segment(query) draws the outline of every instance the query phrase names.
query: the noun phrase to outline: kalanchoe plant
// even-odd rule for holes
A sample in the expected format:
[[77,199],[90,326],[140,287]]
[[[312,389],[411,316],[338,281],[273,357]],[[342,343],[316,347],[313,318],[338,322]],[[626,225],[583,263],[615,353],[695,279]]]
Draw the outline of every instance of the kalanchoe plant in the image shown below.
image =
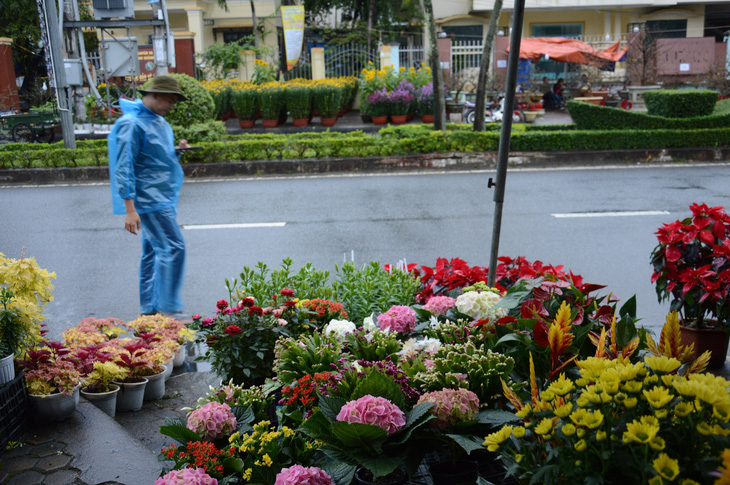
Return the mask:
[[684,325],[700,328],[714,326],[728,330],[730,321],[730,300],[728,296],[730,289],[730,218],[722,207],[710,207],[705,204],[694,203],[690,207],[692,217],[662,225],[656,233],[658,242],[651,255],[651,263],[654,270],[651,280],[655,285],[659,301],[670,301],[671,305],[670,309],[678,311]]

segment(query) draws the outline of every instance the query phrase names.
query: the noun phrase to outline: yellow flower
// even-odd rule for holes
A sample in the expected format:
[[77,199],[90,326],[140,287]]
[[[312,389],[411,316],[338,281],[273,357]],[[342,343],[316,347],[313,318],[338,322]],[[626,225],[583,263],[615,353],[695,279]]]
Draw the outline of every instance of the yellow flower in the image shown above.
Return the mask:
[[488,451],[493,452],[498,451],[502,443],[506,441],[510,436],[512,432],[513,427],[509,425],[504,425],[498,432],[492,433],[486,437],[483,443],[484,446],[487,446]]
[[587,444],[585,440],[582,439],[575,443],[574,447],[577,451],[582,452],[586,450],[587,448]]
[[551,391],[556,395],[561,397],[571,392],[576,388],[574,384],[569,378],[568,380],[562,372],[558,379],[551,383],[547,390]]
[[688,416],[693,410],[693,406],[687,402],[683,401],[676,404],[674,408],[674,416],[682,418]]
[[604,441],[607,437],[607,433],[604,431],[598,431],[596,434],[596,440],[600,442],[600,441]]
[[647,356],[644,361],[648,367],[658,374],[668,374],[674,372],[683,364],[678,360],[674,358],[669,357],[663,356]]
[[663,481],[661,477],[659,476],[654,476],[648,480],[648,485],[663,485]]
[[644,423],[635,420],[631,423],[627,423],[626,428],[627,428],[623,435],[623,442],[628,443],[635,442],[645,444],[649,443],[657,434],[660,426]]
[[561,418],[565,418],[571,414],[573,407],[573,403],[569,402],[560,406],[554,411],[555,415]]
[[513,428],[512,433],[516,438],[520,439],[524,437],[526,431],[524,427],[520,426],[517,426]]
[[245,470],[242,476],[243,476],[244,480],[249,481],[251,478],[253,471],[253,469],[251,468]]
[[711,426],[706,422],[705,423],[704,421],[697,424],[696,428],[699,433],[705,436],[708,436],[713,434],[713,430]]
[[662,408],[670,402],[671,402],[674,397],[667,388],[656,386],[650,390],[644,390],[643,394],[651,406],[657,409]]
[[268,454],[264,454],[262,458],[265,465],[265,466],[270,467],[272,466],[273,462],[269,455]]
[[664,450],[666,443],[664,439],[658,436],[655,436],[649,443],[651,448],[655,450],[660,451]]
[[679,473],[679,469],[678,460],[672,459],[666,453],[661,453],[652,463],[653,467],[662,478],[672,481],[676,478]]
[[571,436],[575,434],[576,433],[576,429],[574,425],[570,423],[566,423],[561,427],[561,431],[567,436]]
[[516,412],[515,414],[522,419],[525,419],[530,417],[533,413],[533,408],[531,404],[526,404],[523,408]]
[[517,463],[519,463],[523,460],[524,456],[525,455],[520,454],[516,454],[514,458]]
[[544,401],[549,403],[555,399],[555,395],[552,391],[546,390],[540,394],[541,399]]
[[641,391],[643,387],[643,383],[639,381],[628,381],[622,386],[622,390],[625,392],[630,393],[637,393]]
[[551,434],[553,430],[554,424],[554,420],[551,418],[544,418],[535,428],[535,433],[543,436]]
[[624,402],[624,406],[628,409],[632,409],[632,408],[636,407],[636,406],[638,402],[637,398],[627,398]]
[[236,430],[229,438],[229,443],[231,443],[239,437],[240,433],[237,431]]

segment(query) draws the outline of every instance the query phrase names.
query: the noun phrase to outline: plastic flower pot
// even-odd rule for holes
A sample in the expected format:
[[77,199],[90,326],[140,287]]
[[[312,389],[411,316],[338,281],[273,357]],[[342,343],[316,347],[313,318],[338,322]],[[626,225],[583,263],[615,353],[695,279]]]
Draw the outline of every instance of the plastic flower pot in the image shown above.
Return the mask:
[[59,392],[48,395],[43,395],[29,394],[32,406],[36,416],[47,421],[62,421],[72,416],[77,408],[79,401],[79,392],[81,385],[77,384],[70,396]]
[[120,389],[118,385],[110,385],[112,390],[105,392],[88,392],[88,386],[80,390],[81,397],[83,397],[93,405],[98,408],[111,417],[115,417],[116,409],[117,395]]
[[392,123],[396,125],[404,124],[407,120],[407,115],[391,115],[390,118]]
[[144,401],[145,386],[147,385],[148,379],[139,377],[133,382],[129,382],[113,381],[113,383],[120,386],[120,391],[117,397],[117,411],[123,412],[132,411],[137,411],[141,409]]
[[173,359],[173,367],[179,367],[183,365],[187,356],[187,346],[183,343],[178,350],[178,351]]
[[243,120],[239,119],[239,124],[242,129],[249,129],[254,127],[255,121],[256,120]]
[[308,125],[309,121],[309,119],[305,119],[307,118],[303,119],[293,119],[292,122],[295,127],[305,127]]
[[336,116],[335,118],[321,118],[321,120],[322,126],[329,127],[333,126],[336,124],[337,120]]
[[724,366],[727,358],[728,345],[730,336],[723,328],[708,328],[700,329],[689,327],[682,325],[680,328],[682,344],[687,345],[694,344],[694,351],[692,355],[692,359],[697,359],[705,350],[711,350],[711,356],[708,365],[711,368],[718,368]]
[[264,128],[270,129],[271,128],[276,128],[279,123],[279,119],[269,120],[264,119],[262,121]]
[[1,359],[0,360],[0,386],[12,381],[15,377],[14,358],[14,354],[11,354]]
[[144,391],[144,401],[149,401],[161,399],[165,393],[165,373],[164,371],[155,375],[145,376],[148,381]]

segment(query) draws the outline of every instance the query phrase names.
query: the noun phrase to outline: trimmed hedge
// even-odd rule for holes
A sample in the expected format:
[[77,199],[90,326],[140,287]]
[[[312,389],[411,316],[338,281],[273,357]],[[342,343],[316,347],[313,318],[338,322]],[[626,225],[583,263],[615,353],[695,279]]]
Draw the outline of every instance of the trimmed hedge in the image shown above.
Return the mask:
[[[631,111],[615,108],[594,105],[573,100],[569,100],[566,104],[568,110],[578,130],[594,130],[627,129],[646,130],[669,129],[679,130],[708,129],[730,125],[730,113],[715,114],[708,116],[689,118],[669,118],[650,115],[646,113]],[[715,110],[715,113],[721,113],[721,110]]]
[[[445,131],[433,131],[429,126],[415,125],[411,126],[393,126],[383,129],[375,136],[360,131],[345,133],[336,132],[283,134],[248,134],[230,138],[226,141],[201,143],[202,149],[183,154],[183,163],[219,163],[252,160],[268,160],[335,157],[366,157],[430,153],[498,151],[500,131],[475,132],[467,125],[448,125],[452,129]],[[658,129],[652,130],[543,130],[527,129],[512,134],[511,149],[519,152],[540,151],[649,149],[688,147],[709,147],[730,146],[730,128],[715,128],[711,129],[679,130]],[[44,145],[25,145],[26,151],[18,148],[0,150],[0,168],[27,168],[99,166],[108,164],[105,140],[96,140],[78,145],[89,145],[75,150],[64,149],[62,144]]]
[[684,89],[680,90],[656,90],[644,92],[643,97],[649,114],[669,118],[690,118],[711,115],[719,96],[717,92],[711,90],[701,89]]

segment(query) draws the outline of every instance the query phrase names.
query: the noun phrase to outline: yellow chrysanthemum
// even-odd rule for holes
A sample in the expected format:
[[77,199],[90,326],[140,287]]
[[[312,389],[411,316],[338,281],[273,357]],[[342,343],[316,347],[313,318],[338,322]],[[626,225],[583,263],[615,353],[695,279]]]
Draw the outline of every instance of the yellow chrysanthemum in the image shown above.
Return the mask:
[[643,391],[643,394],[650,405],[656,409],[662,408],[674,399],[674,396],[670,393],[668,389],[660,386],[656,386],[651,389]]
[[622,438],[625,443],[630,443],[635,442],[643,444],[648,444],[657,434],[659,430],[659,426],[643,423],[635,420],[631,423],[627,423],[625,431]]
[[543,418],[540,422],[534,429],[535,433],[539,435],[544,436],[552,434],[553,429],[554,425],[554,420],[551,418]]
[[677,417],[682,418],[687,416],[693,412],[694,408],[691,403],[684,401],[677,403],[674,407],[674,415]]
[[696,425],[696,427],[697,431],[701,434],[705,436],[708,436],[713,434],[713,430],[711,426],[706,422],[701,422]]
[[664,439],[658,436],[655,436],[649,443],[651,448],[657,451],[661,451],[665,449],[666,445],[666,443]]
[[556,395],[561,397],[567,395],[575,389],[575,385],[569,378],[568,380],[562,372],[558,379],[552,382],[547,389]]
[[482,444],[487,447],[488,451],[495,452],[499,450],[501,445],[508,439],[512,433],[513,427],[509,425],[505,425],[498,431],[487,436]]
[[577,450],[575,451],[581,452],[585,451],[587,448],[587,444],[585,440],[582,439],[575,443],[574,448]]
[[633,380],[631,381],[625,382],[622,387],[622,391],[629,393],[636,393],[640,392],[643,388],[643,383],[639,381],[635,381]]
[[571,401],[560,406],[554,410],[554,414],[560,418],[564,418],[568,417],[571,413],[573,409],[573,404]]
[[596,440],[600,442],[605,440],[607,437],[607,433],[604,431],[598,431],[596,434]]
[[652,463],[654,470],[663,478],[672,481],[676,478],[679,473],[679,467],[678,460],[670,458],[667,454],[661,453]]
[[623,404],[627,409],[631,409],[637,406],[638,402],[637,398],[629,398],[625,399]]
[[644,361],[648,367],[658,374],[668,374],[676,371],[682,364],[679,360],[671,357],[667,357],[662,355],[663,356],[647,356]]
[[561,431],[567,436],[571,436],[575,434],[576,433],[576,429],[574,425],[570,423],[566,423],[561,427]]
[[532,405],[528,403],[528,404],[525,405],[518,411],[514,414],[522,419],[526,419],[530,417],[533,413],[533,409]]
[[512,433],[516,438],[520,439],[524,437],[526,431],[524,427],[520,426],[517,426],[513,428]]

